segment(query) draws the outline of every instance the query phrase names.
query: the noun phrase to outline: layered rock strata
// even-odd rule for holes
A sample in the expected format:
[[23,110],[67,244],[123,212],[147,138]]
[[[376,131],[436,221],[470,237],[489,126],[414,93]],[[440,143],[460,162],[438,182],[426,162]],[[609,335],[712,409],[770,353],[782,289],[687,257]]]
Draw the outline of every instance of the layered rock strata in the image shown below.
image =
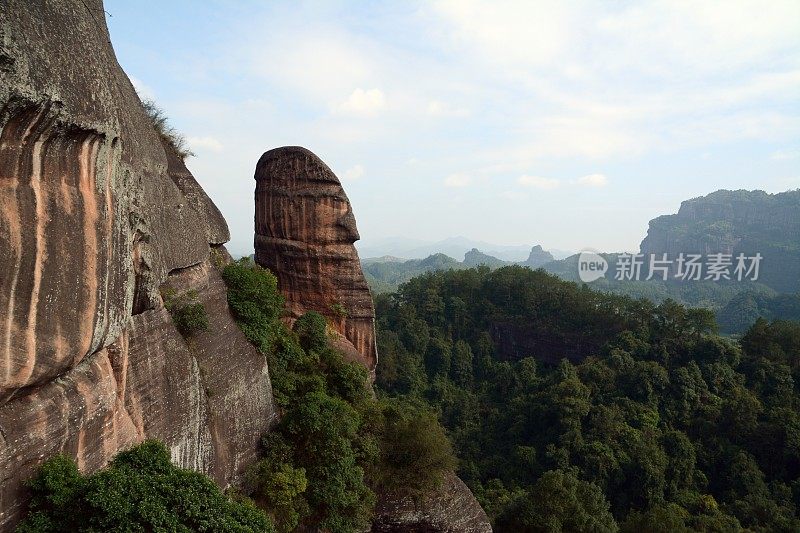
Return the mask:
[[339,347],[349,357],[362,363],[373,374],[377,363],[373,303],[354,244],[359,238],[351,205],[338,179],[328,166],[309,150],[299,147],[282,147],[264,153],[256,166],[255,258],[257,263],[276,274],[291,317],[295,319],[310,309],[326,316],[339,338]]
[[[259,437],[276,418],[265,359],[246,341],[228,312],[223,281],[211,264],[211,247],[229,240],[226,222],[180,160],[161,140],[113,53],[100,0],[6,0],[0,3],[0,531],[10,530],[24,511],[26,495],[23,483],[45,459],[62,452],[74,458],[86,473],[102,467],[119,451],[150,437],[166,442],[177,464],[207,473],[223,486],[231,484],[256,456]],[[179,291],[193,289],[206,308],[211,329],[188,342],[179,335],[163,305],[160,290],[166,283]]]

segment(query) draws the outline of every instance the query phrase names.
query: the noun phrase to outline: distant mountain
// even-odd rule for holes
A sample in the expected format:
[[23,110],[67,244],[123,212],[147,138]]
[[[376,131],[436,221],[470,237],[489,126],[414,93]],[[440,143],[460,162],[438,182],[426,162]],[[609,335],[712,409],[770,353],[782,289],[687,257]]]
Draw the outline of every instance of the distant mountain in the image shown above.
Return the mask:
[[721,253],[736,255],[742,253],[749,257],[759,253],[763,256],[760,267],[759,281],[777,291],[786,293],[800,291],[800,189],[776,194],[769,194],[763,191],[729,190],[720,190],[706,196],[683,201],[677,214],[660,216],[650,222],[648,232],[640,247],[642,254],[660,254],[665,253],[674,258],[680,253],[698,253],[702,254]]
[[457,260],[444,254],[438,253],[422,259],[400,260],[393,256],[384,256],[376,258],[369,258],[362,260],[362,267],[365,277],[373,292],[378,293],[392,292],[400,285],[419,275],[432,271],[470,268]]
[[380,257],[371,257],[365,258],[361,260],[362,264],[383,263],[401,263],[407,261],[407,259],[389,255],[385,255]]
[[[757,281],[720,280],[681,281],[676,279],[643,281],[647,276],[647,264],[643,265],[641,281],[619,281],[614,279],[616,270],[611,266],[604,277],[588,284],[595,289],[660,302],[668,298],[689,306],[710,308],[716,311],[721,330],[726,333],[741,333],[759,317],[771,319],[797,319],[800,312],[800,190],[776,194],[768,194],[762,191],[735,191],[721,190],[705,196],[683,202],[677,214],[660,216],[651,221],[647,235],[641,244],[641,253],[658,257],[665,253],[668,259],[675,259],[680,253],[709,255],[715,253],[752,256],[759,252],[762,257]],[[569,281],[578,281],[578,254],[562,260],[553,261],[542,266],[545,270]],[[618,254],[601,254],[610,265],[616,265]]]
[[493,256],[484,253],[475,248],[474,248],[465,254],[463,264],[471,267],[484,265],[493,268],[498,268],[510,264],[510,263]]
[[516,262],[527,260],[531,246],[523,245],[502,245],[474,240],[460,236],[445,239],[437,242],[423,241],[398,237],[392,237],[371,241],[367,239],[357,242],[356,246],[361,257],[370,258],[388,255],[410,259],[423,259],[437,253],[442,253],[451,257],[462,257],[473,249],[478,249],[491,256],[505,261]]
[[554,260],[555,258],[551,252],[543,250],[541,245],[536,245],[531,250],[528,259],[520,264],[532,268],[538,268]]
[[[797,319],[800,298],[800,189],[771,195],[763,191],[721,190],[705,196],[684,201],[676,214],[660,216],[650,222],[647,234],[641,244],[641,254],[666,254],[673,260],[680,254],[698,253],[707,256],[713,253],[762,255],[758,281],[717,281],[647,280],[647,264],[643,266],[640,281],[620,281],[615,278],[618,253],[601,253],[611,266],[605,276],[589,284],[593,289],[661,302],[669,298],[688,306],[709,308],[717,311],[722,332],[742,333],[757,317]],[[513,247],[515,252],[497,253],[498,246],[458,237],[392,254],[404,256],[430,249],[438,251],[451,250],[446,254],[400,263],[381,258],[382,265],[371,274],[369,270],[378,259],[364,259],[368,281],[377,292],[392,291],[400,284],[421,273],[436,270],[467,268],[480,265],[498,268],[513,262],[533,269],[541,268],[566,280],[578,282],[578,254],[544,249],[537,245],[520,257],[520,247]],[[452,259],[464,255],[463,263]]]
[[433,271],[471,268],[484,266],[493,270],[505,266],[517,264],[534,268],[539,268],[542,264],[553,261],[553,256],[539,245],[532,247],[526,260],[516,262],[504,260],[475,248],[465,252],[463,261],[459,261],[450,256],[443,253],[437,253],[430,255],[423,259],[414,259],[404,260],[392,255],[386,255],[378,257],[367,257],[362,260],[362,268],[369,285],[375,293],[391,292],[397,289],[399,285],[418,275]]

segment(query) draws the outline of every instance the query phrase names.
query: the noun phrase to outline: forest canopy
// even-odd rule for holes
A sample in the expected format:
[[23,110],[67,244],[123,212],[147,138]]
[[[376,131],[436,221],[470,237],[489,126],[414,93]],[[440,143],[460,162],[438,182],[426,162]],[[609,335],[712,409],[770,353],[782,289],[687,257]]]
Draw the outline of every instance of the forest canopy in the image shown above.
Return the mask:
[[686,308],[669,300],[659,304],[596,292],[545,273],[517,267],[481,269],[428,273],[403,284],[396,294],[377,297],[380,356],[376,383],[384,396],[424,401],[436,409],[452,440],[460,465],[458,472],[475,493],[500,532],[553,531],[784,531],[800,529],[797,512],[800,501],[800,405],[797,384],[800,373],[800,323],[758,320],[739,343],[718,336],[711,312]]

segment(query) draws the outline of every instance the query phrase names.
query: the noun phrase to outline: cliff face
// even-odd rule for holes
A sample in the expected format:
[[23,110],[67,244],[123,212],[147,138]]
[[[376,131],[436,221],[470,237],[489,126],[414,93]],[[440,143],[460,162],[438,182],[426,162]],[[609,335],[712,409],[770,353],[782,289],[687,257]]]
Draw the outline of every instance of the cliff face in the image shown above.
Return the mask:
[[768,195],[765,191],[734,191],[720,190],[707,196],[683,201],[677,214],[661,216],[650,221],[647,235],[640,245],[641,252],[647,254],[667,253],[670,260],[676,258],[680,252],[705,254],[717,253],[754,255],[759,252],[763,257],[760,267],[759,281],[781,292],[795,292],[800,290],[800,190]]
[[300,147],[284,147],[265,152],[256,165],[255,261],[276,274],[292,318],[296,319],[306,311],[313,310],[327,317],[340,336],[338,346],[349,358],[362,362],[372,374],[377,363],[373,303],[354,244],[359,237],[350,203],[337,177],[318,157],[308,150]]
[[[43,460],[61,452],[73,457],[86,472],[102,467],[116,452],[146,438],[161,438],[171,449],[177,464],[206,472],[224,486],[234,480],[255,456],[258,438],[275,417],[265,361],[245,339],[228,313],[223,283],[211,263],[211,247],[229,240],[225,221],[180,160],[164,147],[111,49],[101,1],[9,0],[0,3],[0,299],[0,530],[10,529],[24,509],[25,491],[22,484]],[[188,343],[176,332],[158,291],[165,283],[179,290],[196,289],[209,314],[210,330]],[[224,249],[215,252],[224,261]]]
[[439,489],[417,501],[409,497],[396,498],[389,495],[381,495],[377,503],[371,533],[491,533],[492,529],[488,517],[468,488],[459,478],[452,474],[447,476]]

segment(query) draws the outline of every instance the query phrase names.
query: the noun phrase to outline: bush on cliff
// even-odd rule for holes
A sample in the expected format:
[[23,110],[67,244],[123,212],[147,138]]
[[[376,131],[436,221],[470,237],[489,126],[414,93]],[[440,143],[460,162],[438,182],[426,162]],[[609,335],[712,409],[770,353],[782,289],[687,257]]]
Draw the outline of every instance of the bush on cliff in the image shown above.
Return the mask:
[[162,291],[165,306],[172,318],[174,324],[183,337],[187,338],[199,332],[208,330],[209,325],[208,318],[205,308],[202,302],[197,301],[198,296],[196,291],[191,290],[181,295],[176,295],[175,291],[170,289],[166,289]]
[[146,98],[142,100],[142,106],[150,119],[154,128],[165,144],[172,148],[179,157],[184,160],[188,157],[195,155],[190,149],[184,136],[177,130],[169,124],[169,120],[163,109],[158,106],[154,100]]
[[118,454],[107,468],[88,476],[80,474],[74,461],[64,456],[57,456],[43,464],[38,475],[29,483],[32,494],[29,516],[16,528],[19,533],[39,533],[107,531],[186,531],[254,533],[275,531],[269,518],[249,501],[242,499],[234,500],[223,494],[215,483],[203,474],[179,468],[171,464],[169,452],[164,445],[156,441],[147,441],[142,444]]
[[245,257],[226,266],[221,274],[227,286],[227,298],[229,306],[241,329],[249,340],[259,348],[263,353],[268,354],[273,350],[273,343],[281,332],[282,326],[278,320],[283,311],[284,300],[277,287],[277,278],[268,271],[255,264],[249,257]]
[[378,402],[370,391],[367,372],[359,363],[345,361],[340,353],[331,347],[325,317],[310,311],[297,319],[291,331],[278,320],[283,311],[283,302],[272,274],[246,259],[225,266],[223,276],[229,287],[228,302],[245,335],[267,356],[275,400],[283,411],[282,420],[274,430],[264,436],[264,458],[248,472],[249,485],[255,496],[270,512],[281,531],[290,531],[298,525],[315,526],[336,533],[362,530],[368,524],[375,501],[374,488],[380,488],[419,494],[438,486],[446,470],[453,468],[454,460],[443,430],[433,416],[409,409],[395,402]]
[[442,483],[444,474],[455,469],[456,463],[450,443],[434,412],[408,402],[387,399],[381,401],[383,424],[380,437],[381,460],[375,474],[375,482],[384,490],[418,497],[436,488]]

